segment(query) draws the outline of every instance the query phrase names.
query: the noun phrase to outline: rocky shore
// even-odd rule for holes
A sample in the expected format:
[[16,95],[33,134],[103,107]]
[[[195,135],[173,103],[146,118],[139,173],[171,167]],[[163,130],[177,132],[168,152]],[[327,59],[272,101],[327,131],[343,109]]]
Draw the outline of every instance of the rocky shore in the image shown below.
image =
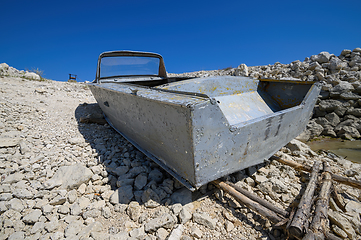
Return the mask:
[[[287,239],[282,229],[273,226],[268,220],[236,201],[230,196],[209,184],[192,193],[135,148],[108,125],[81,122],[80,118],[102,114],[85,83],[71,83],[46,80],[38,81],[35,77],[26,77],[24,72],[15,76],[8,74],[11,67],[1,63],[0,72],[0,178],[0,239],[178,239]],[[329,96],[321,97],[318,106],[322,115],[315,112],[314,118],[309,125],[319,124],[324,132],[325,126],[319,123],[333,114],[339,117],[340,122],[334,125],[333,131],[338,134],[337,126],[352,119],[352,125],[359,123],[359,118],[349,109],[361,109],[360,100],[346,100],[336,86],[350,84],[346,92],[358,96],[360,77],[359,50],[345,52],[338,57],[322,53],[302,62],[255,67],[239,66],[238,68],[218,71],[191,73],[198,76],[226,74],[231,75],[249,75],[253,77],[299,77],[303,80],[321,80],[327,82],[323,89]],[[289,212],[297,205],[308,182],[309,174],[297,172],[292,168],[274,161],[267,161],[259,165],[248,168],[226,177],[226,179]],[[341,195],[346,211],[342,211],[330,198],[329,227],[334,234],[345,239],[361,239],[361,199],[360,190],[336,183],[336,188]],[[283,158],[312,166],[314,159],[329,162],[332,172],[361,181],[361,166],[327,152],[315,153],[299,140],[293,140],[275,154]],[[342,115],[337,114],[340,108],[321,108],[331,100],[353,105],[341,105],[347,109]],[[349,64],[333,71],[331,66],[334,58]],[[316,60],[325,55],[329,56],[328,61],[320,63]],[[309,75],[297,75],[301,70]],[[358,127],[344,124],[359,131]],[[307,131],[314,133],[310,126]]]

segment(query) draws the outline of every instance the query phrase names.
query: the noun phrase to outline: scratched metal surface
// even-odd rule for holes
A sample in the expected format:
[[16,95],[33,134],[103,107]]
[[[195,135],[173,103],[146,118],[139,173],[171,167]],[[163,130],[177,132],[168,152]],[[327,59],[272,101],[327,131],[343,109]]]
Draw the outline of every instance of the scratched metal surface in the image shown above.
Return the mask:
[[269,81],[271,82],[261,81],[259,85],[258,91],[266,92],[269,96],[272,96],[273,100],[283,109],[293,107],[299,104],[303,100],[304,94],[309,89],[310,85],[303,84],[306,82],[296,82],[298,81],[290,82],[277,82]]
[[227,121],[224,116],[219,117],[222,109],[213,108],[210,104],[199,109],[195,109],[193,125],[193,135],[195,140],[194,153],[194,158],[196,173],[196,188],[206,183],[250,166],[258,164],[269,158],[273,154],[303,131],[309,119],[320,89],[315,86],[310,90],[305,101],[297,106],[259,117],[234,125],[227,125]]
[[219,76],[219,77],[196,78],[172,83],[157,87],[156,88],[171,90],[190,92],[196,92],[208,95],[210,97],[215,97],[219,96],[228,95],[238,94],[246,92],[256,91],[258,86],[259,81],[246,77]]
[[186,186],[191,186],[187,181],[195,183],[192,145],[191,132],[191,108],[186,105],[193,104],[209,101],[203,98],[174,94],[166,92],[154,91],[144,88],[139,90],[135,96],[128,86],[122,86],[118,87],[105,83],[97,85],[89,84],[90,88],[111,125],[119,132],[131,142],[136,144],[141,151],[153,159],[156,158],[164,169],[171,173],[176,172],[176,178]]
[[[121,83],[90,83],[90,88],[111,125],[138,148],[181,182],[192,190],[218,178],[262,162],[303,131],[308,121],[321,87],[316,84],[298,83],[294,81],[262,81],[241,77],[226,77],[197,78],[181,81],[151,88]],[[191,92],[203,95],[192,97]]]

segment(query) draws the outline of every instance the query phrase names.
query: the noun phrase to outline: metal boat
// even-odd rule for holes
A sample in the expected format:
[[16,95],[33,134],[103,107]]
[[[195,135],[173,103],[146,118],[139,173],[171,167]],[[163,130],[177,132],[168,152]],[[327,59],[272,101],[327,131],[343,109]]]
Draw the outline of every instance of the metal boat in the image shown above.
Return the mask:
[[192,191],[205,184],[221,177],[260,163],[267,159],[304,130],[311,115],[320,90],[320,83],[290,80],[255,79],[237,76],[225,76],[194,78],[167,77],[163,59],[160,54],[128,51],[103,52],[99,57],[96,78],[89,86],[110,125],[147,156],[153,160]]

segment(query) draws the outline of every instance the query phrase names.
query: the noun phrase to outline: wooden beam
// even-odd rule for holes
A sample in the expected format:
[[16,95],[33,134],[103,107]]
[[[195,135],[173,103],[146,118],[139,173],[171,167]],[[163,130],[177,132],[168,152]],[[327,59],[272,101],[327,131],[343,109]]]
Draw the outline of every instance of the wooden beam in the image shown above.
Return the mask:
[[318,175],[319,170],[320,172],[320,167],[321,163],[319,161],[315,161],[314,166],[313,166],[310,179],[306,189],[301,199],[296,212],[292,221],[289,228],[289,233],[293,236],[297,238],[302,238],[307,227],[308,223],[307,221],[309,217],[310,213],[313,196],[316,188],[316,186]]
[[[274,160],[275,160],[279,162],[292,167],[296,170],[300,171],[311,172],[311,167],[289,160],[283,159],[279,157],[275,156],[273,156],[269,159]],[[361,181],[359,181],[345,177],[335,174],[331,173],[331,176],[333,180],[346,185],[356,188],[361,189]]]
[[288,212],[272,204],[264,199],[261,198],[255,194],[248,191],[232,183],[228,182],[226,183],[228,184],[239,192],[241,193],[252,200],[257,202],[276,213],[277,213],[286,218],[289,214]]
[[243,204],[249,208],[257,212],[263,216],[267,218],[274,223],[277,223],[283,220],[284,220],[284,218],[279,216],[275,213],[267,208],[256,202],[252,200],[236,190],[232,187],[224,182],[217,180],[216,180],[212,182],[215,186],[227,192],[235,198],[235,199]]

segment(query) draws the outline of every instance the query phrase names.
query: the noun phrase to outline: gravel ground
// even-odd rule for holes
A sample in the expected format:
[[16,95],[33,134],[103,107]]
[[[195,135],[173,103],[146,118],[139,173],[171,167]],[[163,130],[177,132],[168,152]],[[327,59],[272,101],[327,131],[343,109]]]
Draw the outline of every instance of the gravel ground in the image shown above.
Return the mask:
[[[284,232],[256,213],[241,205],[231,197],[209,184],[192,193],[131,145],[107,124],[81,123],[79,118],[91,115],[99,116],[101,113],[90,91],[84,83],[73,83],[50,81],[33,81],[21,78],[0,77],[0,174],[1,178],[0,191],[0,239],[184,239],[286,239]],[[266,162],[225,177],[230,181],[257,194],[274,204],[288,211],[297,204],[306,185],[308,176],[276,162]],[[339,236],[351,239],[360,239],[361,228],[360,219],[360,191],[353,188],[337,185],[338,190],[342,194],[347,211],[343,213],[331,200],[330,229]],[[360,180],[361,166],[325,152],[319,155],[297,140],[294,140],[276,154],[285,158],[312,165],[313,158],[329,162],[334,172]]]

